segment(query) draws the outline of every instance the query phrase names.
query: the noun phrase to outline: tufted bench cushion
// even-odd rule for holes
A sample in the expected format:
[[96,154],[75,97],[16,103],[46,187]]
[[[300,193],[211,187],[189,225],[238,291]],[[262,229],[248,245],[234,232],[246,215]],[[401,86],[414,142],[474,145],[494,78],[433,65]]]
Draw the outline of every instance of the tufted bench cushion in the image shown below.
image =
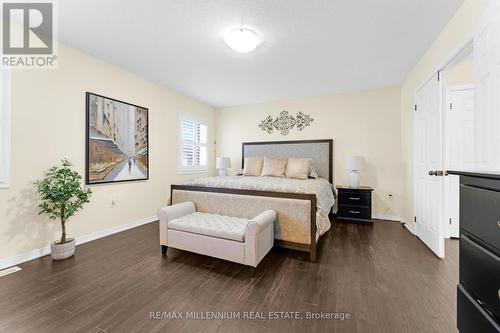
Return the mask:
[[163,254],[167,254],[168,247],[197,253],[256,267],[274,245],[274,223],[277,218],[275,210],[265,210],[251,219],[226,216],[205,212],[197,212],[194,202],[187,201],[162,208],[158,211],[159,223],[159,238]]
[[219,215],[215,214],[195,212],[191,214],[170,220],[168,223],[168,228],[170,229],[203,235],[243,242],[245,241],[245,230],[247,225],[250,221],[249,219]]

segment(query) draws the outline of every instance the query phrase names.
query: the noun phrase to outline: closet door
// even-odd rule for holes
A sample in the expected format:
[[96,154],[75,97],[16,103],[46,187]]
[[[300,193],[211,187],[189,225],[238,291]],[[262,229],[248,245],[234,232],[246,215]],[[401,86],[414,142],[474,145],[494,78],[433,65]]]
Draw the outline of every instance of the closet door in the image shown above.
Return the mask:
[[414,119],[415,129],[414,149],[415,154],[414,159],[415,218],[416,234],[438,257],[444,257],[444,235],[443,212],[443,155],[442,98],[443,94],[442,83],[439,79],[439,74],[437,74],[416,92],[416,107]]
[[[472,171],[476,169],[475,160],[474,109],[474,90],[473,86],[456,86],[447,89],[446,118],[446,150],[446,170],[453,170]],[[445,178],[445,236],[459,238],[459,218],[460,220],[459,207],[460,177],[456,175],[450,175]]]
[[474,41],[475,85],[475,122],[476,144],[476,155],[477,169],[484,171],[500,171],[500,1],[494,1],[486,11],[482,20],[475,34]]

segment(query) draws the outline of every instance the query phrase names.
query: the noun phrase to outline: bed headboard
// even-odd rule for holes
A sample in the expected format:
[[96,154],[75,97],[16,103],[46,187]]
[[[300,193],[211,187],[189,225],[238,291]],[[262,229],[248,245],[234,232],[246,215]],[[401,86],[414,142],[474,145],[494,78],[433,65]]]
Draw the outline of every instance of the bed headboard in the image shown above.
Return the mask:
[[278,157],[310,158],[313,165],[319,176],[328,180],[333,183],[333,139],[324,139],[322,140],[307,140],[285,141],[247,142],[242,143],[242,168],[244,164],[245,157],[259,156]]

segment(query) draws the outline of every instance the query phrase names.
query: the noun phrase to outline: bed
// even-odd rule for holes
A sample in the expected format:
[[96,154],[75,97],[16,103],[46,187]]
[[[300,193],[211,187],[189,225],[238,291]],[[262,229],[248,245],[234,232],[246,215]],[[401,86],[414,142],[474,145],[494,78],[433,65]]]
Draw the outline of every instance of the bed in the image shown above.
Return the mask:
[[250,218],[261,211],[267,209],[276,210],[278,217],[275,227],[275,245],[296,250],[308,252],[311,261],[316,261],[317,245],[320,238],[330,227],[329,214],[335,201],[333,189],[333,140],[322,140],[283,141],[261,142],[247,142],[242,144],[242,166],[245,158],[255,156],[309,158],[319,177],[315,179],[300,180],[270,177],[252,177],[244,176],[210,177],[192,180],[180,185],[171,185],[171,204],[189,201],[194,201],[199,211],[239,217]]

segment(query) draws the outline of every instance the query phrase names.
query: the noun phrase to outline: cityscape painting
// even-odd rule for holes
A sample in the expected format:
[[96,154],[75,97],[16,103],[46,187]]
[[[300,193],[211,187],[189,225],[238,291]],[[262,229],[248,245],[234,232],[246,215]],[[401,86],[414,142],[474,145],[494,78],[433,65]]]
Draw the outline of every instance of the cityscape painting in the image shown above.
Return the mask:
[[91,184],[143,180],[147,180],[149,176],[148,133],[148,109],[99,95],[87,92],[86,97],[87,127],[87,134],[86,183]]

